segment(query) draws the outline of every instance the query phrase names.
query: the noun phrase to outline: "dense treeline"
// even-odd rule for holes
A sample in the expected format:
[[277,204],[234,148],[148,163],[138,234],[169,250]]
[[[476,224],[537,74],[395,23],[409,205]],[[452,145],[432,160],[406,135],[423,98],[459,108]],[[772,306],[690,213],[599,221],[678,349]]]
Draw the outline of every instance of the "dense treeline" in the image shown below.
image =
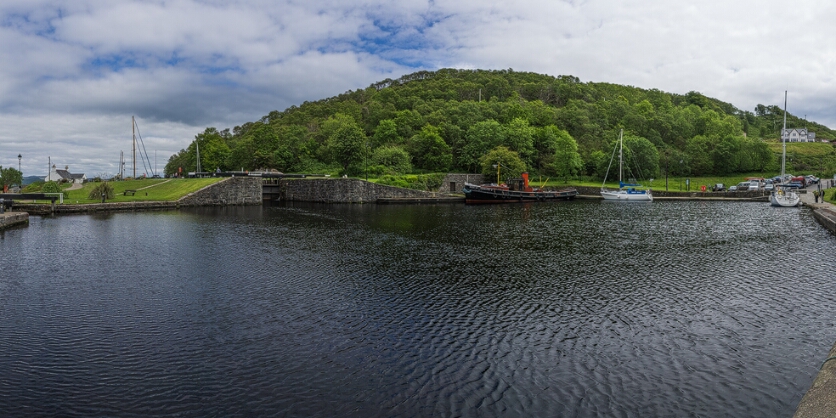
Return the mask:
[[[753,112],[739,110],[730,104],[693,92],[681,95],[606,83],[583,83],[573,75],[556,77],[510,70],[495,71],[446,69],[413,73],[395,80],[387,79],[361,90],[350,91],[338,96],[269,113],[260,120],[220,131],[212,127],[197,135],[188,148],[171,157],[164,171],[167,175],[196,169],[196,144],[200,147],[201,165],[206,170],[242,170],[276,169],[283,172],[318,172],[360,175],[367,173],[374,175],[451,171],[464,172],[490,172],[497,160],[511,169],[508,175],[524,169],[536,174],[564,177],[580,175],[604,177],[619,130],[624,129],[625,144],[631,155],[626,164],[641,167],[642,177],[654,177],[667,170],[672,175],[725,175],[734,173],[773,170],[779,163],[765,141],[777,141],[784,111],[777,106],[758,105]],[[787,114],[787,127],[806,127],[820,138],[836,139],[836,131]]]

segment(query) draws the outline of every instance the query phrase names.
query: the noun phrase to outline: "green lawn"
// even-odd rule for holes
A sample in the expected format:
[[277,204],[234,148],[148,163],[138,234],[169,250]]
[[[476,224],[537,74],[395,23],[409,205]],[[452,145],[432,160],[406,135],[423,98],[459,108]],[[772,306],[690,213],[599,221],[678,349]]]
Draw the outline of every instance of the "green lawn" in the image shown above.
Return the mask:
[[[114,181],[109,182],[115,193],[115,198],[106,200],[110,202],[155,201],[175,201],[188,194],[221,180],[223,178],[200,178],[198,179],[153,179]],[[82,189],[65,191],[64,204],[100,203],[100,200],[92,200],[87,198],[92,188],[101,183],[93,182],[87,182]],[[137,190],[133,196],[124,195],[125,190]]]

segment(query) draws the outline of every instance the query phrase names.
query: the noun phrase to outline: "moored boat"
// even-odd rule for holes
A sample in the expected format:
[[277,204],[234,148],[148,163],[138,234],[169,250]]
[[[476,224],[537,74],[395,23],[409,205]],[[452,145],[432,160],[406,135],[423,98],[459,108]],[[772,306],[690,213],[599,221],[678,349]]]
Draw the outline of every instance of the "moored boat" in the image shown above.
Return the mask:
[[616,148],[619,152],[619,189],[615,190],[610,190],[605,187],[607,177],[609,173],[609,166],[605,176],[600,193],[604,200],[645,202],[652,202],[653,198],[651,190],[639,184],[624,183],[622,180],[623,162],[623,130],[621,130],[619,136],[619,140],[613,152],[613,157],[611,157],[610,164],[611,166]]
[[770,193],[770,205],[777,207],[797,207],[800,203],[800,196],[795,192],[794,188],[790,187],[786,180],[785,174],[786,164],[786,142],[787,138],[784,138],[784,132],[786,132],[786,119],[787,93],[785,90],[785,101],[783,121],[783,126],[781,135],[781,139],[783,147],[782,154],[781,177],[782,183],[777,186],[775,190]]
[[463,189],[467,204],[493,203],[503,203],[524,202],[543,201],[570,200],[574,198],[578,193],[576,189],[570,188],[559,190],[546,190],[539,188],[534,188],[529,185],[528,173],[522,173],[522,177],[510,180],[505,184],[489,184],[477,185],[466,183]]

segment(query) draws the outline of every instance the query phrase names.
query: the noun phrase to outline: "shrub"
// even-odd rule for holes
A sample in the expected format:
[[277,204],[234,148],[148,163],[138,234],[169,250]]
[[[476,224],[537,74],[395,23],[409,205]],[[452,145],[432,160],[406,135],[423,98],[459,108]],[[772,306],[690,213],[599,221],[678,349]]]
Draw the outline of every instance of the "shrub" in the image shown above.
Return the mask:
[[41,188],[41,192],[44,193],[61,193],[62,191],[61,187],[58,182],[52,181],[47,181],[49,182],[45,182]]
[[89,192],[88,198],[92,200],[99,200],[112,199],[114,196],[114,188],[106,181],[98,184]]
[[438,190],[441,186],[445,173],[431,173],[433,174],[411,175],[396,176],[390,175],[381,176],[378,180],[378,184],[381,184],[417,190],[432,191]]

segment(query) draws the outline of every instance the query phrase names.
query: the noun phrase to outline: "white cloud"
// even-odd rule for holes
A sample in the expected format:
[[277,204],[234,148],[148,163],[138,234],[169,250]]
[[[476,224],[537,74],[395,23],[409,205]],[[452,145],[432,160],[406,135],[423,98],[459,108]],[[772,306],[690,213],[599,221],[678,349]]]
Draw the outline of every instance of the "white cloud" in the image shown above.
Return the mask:
[[554,75],[572,74],[584,81],[612,82],[679,93],[695,90],[751,111],[756,104],[781,104],[783,90],[790,90],[790,112],[836,127],[834,69],[836,33],[827,23],[836,17],[835,5],[825,1],[801,0],[790,6],[778,1],[691,1],[537,0],[518,2],[459,0],[358,1],[195,1],[6,0],[0,6],[0,125],[0,165],[14,165],[18,152],[24,155],[24,172],[45,167],[49,155],[87,172],[109,172],[123,149],[131,115],[137,115],[158,153],[173,153],[184,147],[207,126],[232,127],[304,101],[325,98],[420,69],[448,67],[497,69],[508,68]]

